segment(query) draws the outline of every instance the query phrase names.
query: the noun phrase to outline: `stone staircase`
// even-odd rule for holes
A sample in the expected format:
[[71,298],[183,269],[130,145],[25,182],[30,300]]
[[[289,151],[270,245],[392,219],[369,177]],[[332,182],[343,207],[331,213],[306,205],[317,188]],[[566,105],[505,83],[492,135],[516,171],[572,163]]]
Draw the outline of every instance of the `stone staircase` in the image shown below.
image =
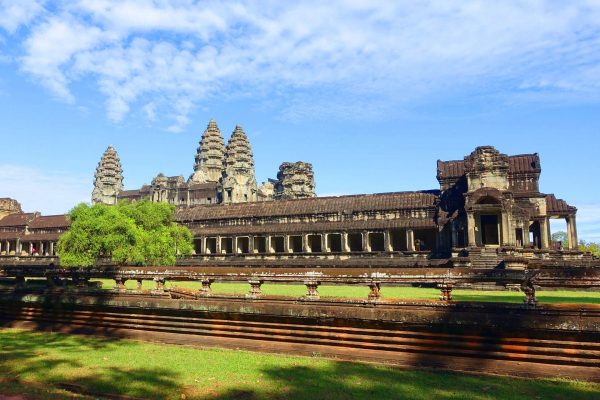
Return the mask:
[[474,268],[487,268],[491,269],[495,268],[503,261],[501,257],[498,256],[496,248],[480,248],[478,252],[470,251],[469,256],[471,260],[471,266]]

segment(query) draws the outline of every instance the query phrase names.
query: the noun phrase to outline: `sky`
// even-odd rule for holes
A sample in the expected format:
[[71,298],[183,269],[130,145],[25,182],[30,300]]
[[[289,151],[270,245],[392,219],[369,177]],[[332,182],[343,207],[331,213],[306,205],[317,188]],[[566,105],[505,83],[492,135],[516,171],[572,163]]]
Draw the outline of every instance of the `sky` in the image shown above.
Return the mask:
[[[600,138],[600,0],[520,1],[306,1],[76,0],[62,1],[0,0],[0,197],[16,197],[27,211],[38,210],[45,214],[64,213],[81,201],[90,202],[94,171],[104,150],[111,144],[118,150],[128,190],[150,182],[159,172],[187,177],[192,173],[197,144],[211,117],[215,119],[227,141],[236,124],[242,125],[252,144],[258,182],[275,177],[281,162],[302,160],[313,164],[318,196],[430,189],[437,188],[436,160],[461,159],[480,145],[492,145],[505,154],[540,153],[542,168],[541,191],[555,194],[578,208],[579,239],[600,241],[600,187],[598,183]],[[560,222],[552,228],[565,229]]]

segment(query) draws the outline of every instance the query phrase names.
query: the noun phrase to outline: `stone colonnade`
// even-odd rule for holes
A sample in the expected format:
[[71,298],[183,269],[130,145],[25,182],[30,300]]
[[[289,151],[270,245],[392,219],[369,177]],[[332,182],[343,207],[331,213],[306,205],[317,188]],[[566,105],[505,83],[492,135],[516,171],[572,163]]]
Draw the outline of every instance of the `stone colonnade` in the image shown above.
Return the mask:
[[0,255],[10,256],[8,255],[17,256],[56,256],[56,243],[53,241],[32,241],[24,239],[13,239],[11,240],[0,240]]
[[[539,217],[529,221],[516,221],[509,217],[507,213],[501,212],[499,222],[499,241],[498,245],[507,246],[515,246],[527,248],[531,247],[531,245],[545,249],[551,248],[551,239],[550,216]],[[481,238],[477,231],[478,227],[477,219],[481,215],[473,212],[467,212],[467,245],[470,247],[482,246]],[[565,219],[567,226],[568,250],[578,250],[578,240],[575,214],[564,217],[559,217]],[[453,247],[457,247],[458,239],[458,233],[453,225],[452,237]],[[532,244],[529,234],[530,234],[530,228],[535,224],[539,224],[539,230],[535,227],[533,230],[534,239]]]
[[427,249],[417,247],[421,241],[415,239],[415,231],[411,229],[404,229],[400,230],[380,230],[353,232],[306,233],[290,234],[245,235],[227,236],[207,236],[194,238],[196,254],[246,254],[269,253],[336,253],[359,252],[382,252],[403,251],[414,252],[418,250],[434,250],[437,245],[437,241],[430,243]]

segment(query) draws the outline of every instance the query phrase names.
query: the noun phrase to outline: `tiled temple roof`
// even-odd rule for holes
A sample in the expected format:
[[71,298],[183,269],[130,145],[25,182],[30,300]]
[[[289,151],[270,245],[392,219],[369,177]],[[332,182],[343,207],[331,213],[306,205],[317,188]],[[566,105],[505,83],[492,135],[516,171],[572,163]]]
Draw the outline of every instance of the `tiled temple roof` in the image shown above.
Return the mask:
[[[533,154],[526,154],[509,156],[509,173],[513,174],[534,173],[540,173],[541,169],[539,155],[535,153]],[[458,160],[444,161],[438,160],[437,169],[437,176],[438,180],[443,179],[461,178],[465,173],[465,160]]]
[[6,216],[0,220],[0,227],[6,227],[25,226],[29,224],[36,217],[36,213],[17,213],[11,214]]
[[192,232],[196,235],[209,236],[239,234],[285,234],[315,232],[335,232],[379,229],[424,228],[436,229],[437,227],[433,219],[422,219],[404,218],[406,219],[382,220],[354,221],[318,222],[308,224],[304,223],[271,224],[257,225],[213,226],[198,228],[193,228]]
[[[70,222],[68,220],[66,215],[50,215],[48,216],[39,216],[33,219],[33,221],[29,224],[29,228],[34,229],[61,228],[66,228],[70,226]],[[1,220],[0,223],[1,226]]]
[[178,210],[176,218],[179,221],[190,221],[256,217],[305,215],[325,213],[350,213],[362,211],[413,209],[423,209],[435,207],[439,198],[439,191],[431,191],[386,193],[382,194],[355,195],[332,197],[319,197],[300,199],[229,204],[230,205],[204,205]]
[[566,215],[575,213],[578,210],[574,207],[569,205],[566,201],[562,199],[558,199],[552,194],[546,196],[546,211],[548,215]]

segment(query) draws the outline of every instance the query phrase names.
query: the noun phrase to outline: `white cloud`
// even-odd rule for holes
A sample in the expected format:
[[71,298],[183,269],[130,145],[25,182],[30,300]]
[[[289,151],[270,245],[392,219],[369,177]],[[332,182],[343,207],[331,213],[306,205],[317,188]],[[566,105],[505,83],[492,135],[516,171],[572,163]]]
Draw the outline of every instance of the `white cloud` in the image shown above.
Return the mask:
[[[362,112],[373,114],[372,97],[376,96],[381,103],[397,105],[425,96],[437,96],[447,90],[497,90],[491,82],[502,82],[505,90],[527,92],[545,90],[598,100],[597,92],[600,72],[600,2],[512,1],[494,2],[473,0],[452,2],[422,1],[411,2],[381,1],[228,2],[179,0],[167,1],[111,0],[81,0],[58,2],[52,15],[34,21],[23,45],[22,69],[35,77],[61,98],[71,101],[70,82],[79,79],[91,79],[106,98],[107,114],[111,120],[119,122],[134,108],[153,103],[157,109],[149,117],[159,115],[173,121],[168,130],[179,131],[189,122],[188,113],[196,107],[217,98],[248,96],[267,102],[288,97],[282,116],[293,118],[307,114],[352,115]],[[314,98],[329,99],[333,106],[321,105]]]
[[4,172],[0,175],[0,187],[2,191],[1,196],[14,198],[20,202],[24,211],[39,211],[45,214],[58,214],[68,212],[72,207],[81,202],[89,202],[93,185],[88,176],[75,176],[71,173],[56,171],[44,171],[32,168],[8,164],[10,165],[0,165],[0,169]]
[[42,0],[0,0],[0,27],[13,34],[21,25],[27,24],[42,13],[44,11],[43,4],[46,2]]

